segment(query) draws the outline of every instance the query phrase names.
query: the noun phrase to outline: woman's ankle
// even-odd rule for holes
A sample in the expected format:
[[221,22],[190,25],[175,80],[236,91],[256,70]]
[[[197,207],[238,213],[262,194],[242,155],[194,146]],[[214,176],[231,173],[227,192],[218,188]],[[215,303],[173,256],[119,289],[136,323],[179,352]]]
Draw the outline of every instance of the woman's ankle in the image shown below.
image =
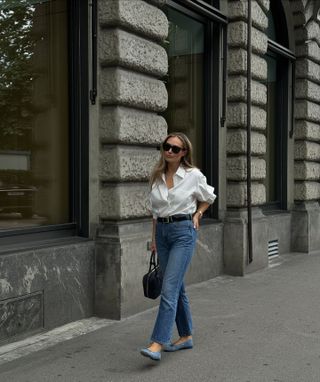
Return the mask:
[[149,350],[153,352],[157,352],[161,351],[163,346],[161,346],[163,345],[156,342],[152,342],[154,343],[151,343],[148,347]]
[[187,341],[191,339],[192,339],[192,335],[188,335],[190,336],[181,336],[178,340],[173,343],[175,344],[179,344]]

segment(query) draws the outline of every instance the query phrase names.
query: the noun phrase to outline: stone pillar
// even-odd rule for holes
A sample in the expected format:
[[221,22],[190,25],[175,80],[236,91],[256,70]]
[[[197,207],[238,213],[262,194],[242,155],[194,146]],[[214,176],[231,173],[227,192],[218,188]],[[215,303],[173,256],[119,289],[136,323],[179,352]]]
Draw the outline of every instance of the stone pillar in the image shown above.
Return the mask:
[[260,208],[256,207],[252,209],[252,215],[253,225],[252,229],[253,235],[253,257],[254,261],[250,264],[248,262],[248,222],[247,209],[239,209],[229,210],[225,221],[224,234],[225,239],[224,244],[224,257],[225,273],[236,276],[242,276],[250,272],[266,267],[268,263],[268,258],[267,253],[268,249],[267,236],[267,221]]
[[320,211],[319,202],[309,202],[297,203],[294,210],[292,214],[292,241],[291,245],[293,250],[299,252],[305,252],[307,253],[319,250],[320,246]]
[[[100,191],[99,197],[100,209],[100,227],[97,233],[96,268],[96,290],[95,309],[97,314],[104,317],[119,318],[146,308],[140,280],[147,267],[147,243],[151,238],[150,212],[146,202],[149,189],[148,180],[150,172],[159,156],[156,147],[167,134],[166,120],[157,114],[167,108],[167,93],[164,82],[160,79],[168,72],[167,54],[162,44],[168,33],[168,22],[166,16],[160,8],[164,4],[165,0],[99,0],[99,52],[100,74],[99,85],[100,119],[100,160],[99,169]],[[138,279],[141,290],[136,291]],[[148,216],[147,222],[142,220]]]
[[[224,250],[225,254],[225,272],[240,275],[252,268],[266,265],[266,260],[262,261],[257,259],[267,259],[267,237],[262,234],[266,231],[262,223],[264,219],[263,214],[257,209],[253,215],[253,232],[254,262],[250,268],[246,266],[247,262],[247,213],[245,209],[247,202],[247,162],[246,158],[247,146],[246,138],[247,114],[247,107],[246,103],[247,95],[247,6],[248,2],[243,0],[237,1],[229,0],[228,5],[229,26],[228,31],[228,99],[227,122],[227,205],[228,209],[226,217]],[[266,123],[266,113],[265,109],[267,92],[266,86],[260,82],[267,79],[267,64],[264,56],[267,50],[267,37],[265,33],[268,22],[266,14],[269,6],[269,1],[252,1],[252,17],[253,21],[252,34],[252,82],[251,129],[252,161],[251,165],[252,183],[252,205],[257,206],[262,204],[266,201],[265,188],[262,182],[266,176],[266,162],[261,157],[266,151],[266,139],[265,135]],[[231,236],[238,239],[230,240]]]
[[292,6],[294,18],[297,62],[296,63],[296,93],[295,116],[295,179],[294,196],[296,204],[293,216],[292,235],[292,250],[296,251],[309,252],[320,248],[319,234],[320,230],[320,210],[319,206],[320,192],[320,82],[320,23],[317,17],[317,7],[314,1],[305,2],[301,1],[293,1]]

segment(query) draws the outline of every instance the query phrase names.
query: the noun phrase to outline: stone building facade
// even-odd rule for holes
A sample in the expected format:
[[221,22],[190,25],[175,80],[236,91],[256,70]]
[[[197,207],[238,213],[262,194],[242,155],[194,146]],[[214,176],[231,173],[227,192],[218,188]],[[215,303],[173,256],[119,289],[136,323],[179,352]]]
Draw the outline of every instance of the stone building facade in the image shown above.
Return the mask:
[[[0,340],[10,341],[20,335],[54,327],[78,319],[94,315],[115,319],[119,319],[146,309],[154,304],[143,297],[141,280],[148,263],[148,247],[151,237],[151,218],[148,203],[148,176],[159,155],[158,146],[172,126],[166,110],[176,111],[186,96],[191,103],[199,96],[206,107],[195,105],[190,113],[197,126],[194,137],[195,151],[203,151],[201,167],[218,194],[214,209],[204,218],[199,232],[196,252],[187,276],[188,284],[204,281],[224,273],[241,276],[267,266],[272,250],[280,254],[292,252],[312,253],[320,248],[320,2],[316,0],[184,0],[97,0],[97,12],[84,12],[77,25],[89,35],[87,48],[73,53],[87,58],[89,65],[79,69],[81,89],[88,92],[95,75],[97,80],[96,101],[91,104],[85,96],[81,107],[72,109],[72,113],[79,113],[77,125],[82,132],[78,159],[79,177],[77,202],[87,213],[76,215],[80,228],[69,234],[62,227],[54,237],[42,237],[44,229],[29,237],[27,229],[3,234],[0,258],[0,309],[1,315]],[[184,65],[180,45],[187,33],[172,34],[174,22],[184,24],[183,17],[189,20],[194,37],[203,26],[203,43],[196,46],[193,60],[195,67],[190,87],[183,88]],[[251,219],[248,219],[247,197],[248,131],[250,135],[251,155]],[[252,228],[252,262],[249,256],[248,223]],[[198,69],[203,66],[206,70],[202,72],[203,88],[199,90]],[[168,72],[177,79],[175,88],[168,86]],[[251,83],[251,101],[248,105],[247,79]],[[175,52],[170,51],[173,35],[176,39]],[[97,34],[96,43],[90,28],[95,25]],[[251,9],[251,29],[248,28],[249,5]],[[179,65],[173,64],[173,58],[180,57]],[[96,51],[97,65],[91,59]],[[248,114],[251,120],[250,129],[247,122]],[[248,77],[248,56],[251,69]],[[21,237],[16,243],[11,237]]]

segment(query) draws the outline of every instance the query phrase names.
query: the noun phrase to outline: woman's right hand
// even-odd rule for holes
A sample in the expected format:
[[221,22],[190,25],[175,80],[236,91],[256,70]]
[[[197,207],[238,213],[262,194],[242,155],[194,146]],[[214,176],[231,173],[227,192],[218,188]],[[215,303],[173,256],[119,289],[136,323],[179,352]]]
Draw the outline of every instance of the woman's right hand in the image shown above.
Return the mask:
[[156,252],[156,244],[155,240],[152,240],[150,247],[151,252]]

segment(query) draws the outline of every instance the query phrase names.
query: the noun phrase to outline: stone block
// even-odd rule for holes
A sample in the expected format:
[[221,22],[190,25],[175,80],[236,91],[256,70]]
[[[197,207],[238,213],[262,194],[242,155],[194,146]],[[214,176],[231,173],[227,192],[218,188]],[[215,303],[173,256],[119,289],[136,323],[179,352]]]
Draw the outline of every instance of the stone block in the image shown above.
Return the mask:
[[28,333],[30,334],[37,330],[43,329],[43,324],[44,320],[43,313],[44,308],[43,305],[43,293],[41,290],[40,292],[2,301],[0,299],[0,315],[1,319],[0,332],[0,341],[6,341],[19,335]]
[[217,276],[223,272],[223,225],[212,221],[210,223],[202,224],[198,232],[195,252],[186,275],[186,283],[188,284],[205,281]]
[[160,112],[165,110],[167,107],[167,100],[168,98],[167,91],[163,82],[144,75],[125,70],[118,68],[107,68],[102,70],[100,76],[100,100],[103,105],[119,105]]
[[[235,182],[233,183],[227,183],[227,207],[245,207],[247,203],[247,187],[246,183]],[[265,185],[258,183],[252,183],[251,188],[251,193],[252,205],[260,205],[266,203],[266,196]]]
[[103,147],[100,154],[100,163],[99,176],[101,181],[148,181],[151,172],[159,158],[159,151],[154,148],[150,148],[127,146],[112,146],[108,145]]
[[256,0],[257,4],[258,3],[265,13],[267,13],[270,7],[270,0]]
[[[236,102],[237,101],[241,102],[245,102],[247,98],[247,78],[243,76],[229,76],[227,84],[228,101]],[[265,85],[259,82],[253,80],[251,83],[251,97],[252,103],[260,105],[265,105],[267,101],[267,89]]]
[[306,139],[312,141],[319,141],[320,139],[320,125],[315,123],[310,122],[305,120],[299,120],[295,121],[295,129],[294,131],[295,135],[295,139],[299,140],[303,140]]
[[[247,179],[247,158],[244,156],[237,157],[227,157],[227,180],[241,181]],[[251,162],[251,176],[253,180],[258,180],[266,178],[266,164],[265,160],[260,158],[252,157]]]
[[314,20],[312,20],[302,27],[296,29],[295,32],[295,37],[296,43],[303,42],[309,40],[314,40],[318,42],[319,44],[320,40],[320,27],[318,23]]
[[[246,128],[247,122],[247,107],[246,103],[238,103],[228,102],[227,115],[227,123],[228,127],[233,128]],[[266,111],[262,108],[255,106],[251,106],[251,128],[259,130],[265,130],[266,126]]]
[[[247,223],[242,220],[234,221],[234,218],[232,222],[226,221],[224,225],[224,273],[234,276],[244,276],[245,272],[245,265],[247,262],[248,245],[247,242]],[[232,240],[228,239],[232,237]]]
[[297,59],[296,64],[296,78],[309,79],[317,83],[320,83],[320,65],[306,58],[302,58],[304,59]]
[[102,240],[99,236],[96,240],[95,253],[95,286],[94,309],[95,315],[101,318],[105,318],[118,320],[121,319],[121,246],[118,238],[114,235],[108,240]]
[[320,144],[314,142],[302,141],[296,141],[295,144],[295,155],[294,153],[295,160],[307,160],[316,161],[320,160]]
[[305,41],[305,42],[296,46],[296,56],[300,58],[307,58],[313,61],[320,63],[320,47],[316,41],[310,40],[309,41]]
[[160,144],[167,134],[167,124],[164,118],[154,113],[130,108],[122,107],[105,106],[100,108],[100,139],[102,143],[116,143],[139,144],[146,144],[151,145]]
[[139,218],[151,215],[149,199],[150,185],[147,183],[139,182],[141,183],[132,183],[110,184],[103,184],[100,190],[100,212],[101,210],[100,218],[103,220],[120,220],[132,218]]
[[[246,20],[248,13],[248,1],[240,1],[232,2],[228,1],[228,18],[231,20]],[[265,12],[261,7],[258,2],[254,1],[252,3],[252,21],[253,25],[259,29],[264,30],[268,27],[268,20],[267,16]]]
[[320,234],[319,236],[320,228],[320,209],[319,202],[317,203],[312,203],[310,210],[311,208],[311,210],[309,214],[309,246],[310,244],[309,250],[310,252],[319,251],[320,247]]
[[246,274],[251,273],[264,268],[268,267],[268,231],[266,228],[267,224],[267,220],[261,212],[262,217],[255,217],[255,208],[253,208],[252,219],[252,262],[246,265],[245,272]]
[[168,63],[167,54],[164,48],[158,44],[119,29],[102,29],[99,35],[99,46],[100,62],[102,66],[119,66],[161,77],[167,73],[168,67]]
[[[247,151],[247,137],[246,139],[247,134],[245,130],[241,130],[229,129],[227,133],[227,154],[245,154]],[[257,132],[251,132],[251,153],[260,155],[265,154],[266,150],[266,139],[265,135]]]
[[320,210],[318,202],[310,202],[297,203],[292,213],[292,250],[294,251],[308,253],[319,250],[320,246]]
[[147,309],[154,305],[154,302],[143,297],[141,280],[148,267],[149,254],[147,248],[147,243],[151,240],[152,222],[150,218],[148,221],[110,222],[105,222],[98,228],[96,250],[96,296],[95,300],[96,306],[96,314],[100,317],[116,319],[120,319]]
[[261,210],[258,208],[252,208],[252,239],[253,259],[252,263],[248,264],[248,225],[247,210],[239,210],[238,217],[230,215],[230,210],[227,214],[224,227],[224,255],[225,273],[237,276],[243,276],[244,274],[252,272],[265,267],[268,265],[267,236],[267,228],[266,230],[267,220],[261,213],[257,213],[256,210]]
[[298,100],[297,99],[295,106],[295,118],[299,120],[300,119],[304,119],[313,122],[319,123],[320,121],[320,105],[312,102],[310,101],[302,100],[304,101]]
[[320,199],[320,183],[315,181],[306,181],[302,182],[295,182],[294,189],[294,199],[298,201],[300,201],[315,200]]
[[[228,72],[229,76],[233,74],[241,74],[246,76],[247,70],[247,54],[246,50],[238,48],[230,48],[228,51]],[[267,63],[265,59],[253,53],[252,58],[251,67],[252,79],[265,80],[267,79]]]
[[303,161],[295,161],[294,170],[294,176],[296,180],[320,180],[320,163]]
[[317,18],[316,13],[319,9],[319,5],[317,5],[315,1],[302,0],[302,1],[304,4],[304,12],[306,19],[306,25],[311,22],[316,22]]
[[[232,47],[237,47],[246,48],[247,42],[247,24],[242,21],[237,21],[229,23],[228,32],[228,45]],[[266,53],[267,49],[267,45],[268,39],[266,34],[257,29],[253,27],[252,30],[252,51],[262,55]]]
[[94,290],[94,241],[60,238],[53,241],[47,241],[45,246],[35,248],[23,242],[16,252],[0,255],[0,310],[2,319],[0,333],[1,339],[9,339],[17,335],[26,335],[35,330],[44,329],[48,330],[65,324],[69,322],[79,320],[93,315],[93,303],[92,298]]
[[296,99],[307,99],[310,101],[317,102],[315,103],[320,103],[320,85],[315,83],[308,80],[303,80],[301,79],[296,81],[296,88],[295,92],[296,96]]
[[[144,310],[154,305],[154,301],[150,302],[145,298],[142,292],[142,283],[141,281],[148,268],[148,262],[150,254],[148,253],[147,244],[151,239],[150,229],[151,227],[151,218],[149,221],[144,223],[144,225],[137,225],[136,229],[132,231],[131,227],[122,227],[120,236],[121,244],[121,262],[122,266],[121,273],[121,316],[126,317]],[[143,227],[145,228],[143,232]]]
[[121,26],[125,29],[153,39],[162,41],[167,37],[168,31],[168,21],[166,16],[162,10],[151,4],[149,4],[142,0],[110,0],[106,1],[98,1],[100,26],[107,27]]

